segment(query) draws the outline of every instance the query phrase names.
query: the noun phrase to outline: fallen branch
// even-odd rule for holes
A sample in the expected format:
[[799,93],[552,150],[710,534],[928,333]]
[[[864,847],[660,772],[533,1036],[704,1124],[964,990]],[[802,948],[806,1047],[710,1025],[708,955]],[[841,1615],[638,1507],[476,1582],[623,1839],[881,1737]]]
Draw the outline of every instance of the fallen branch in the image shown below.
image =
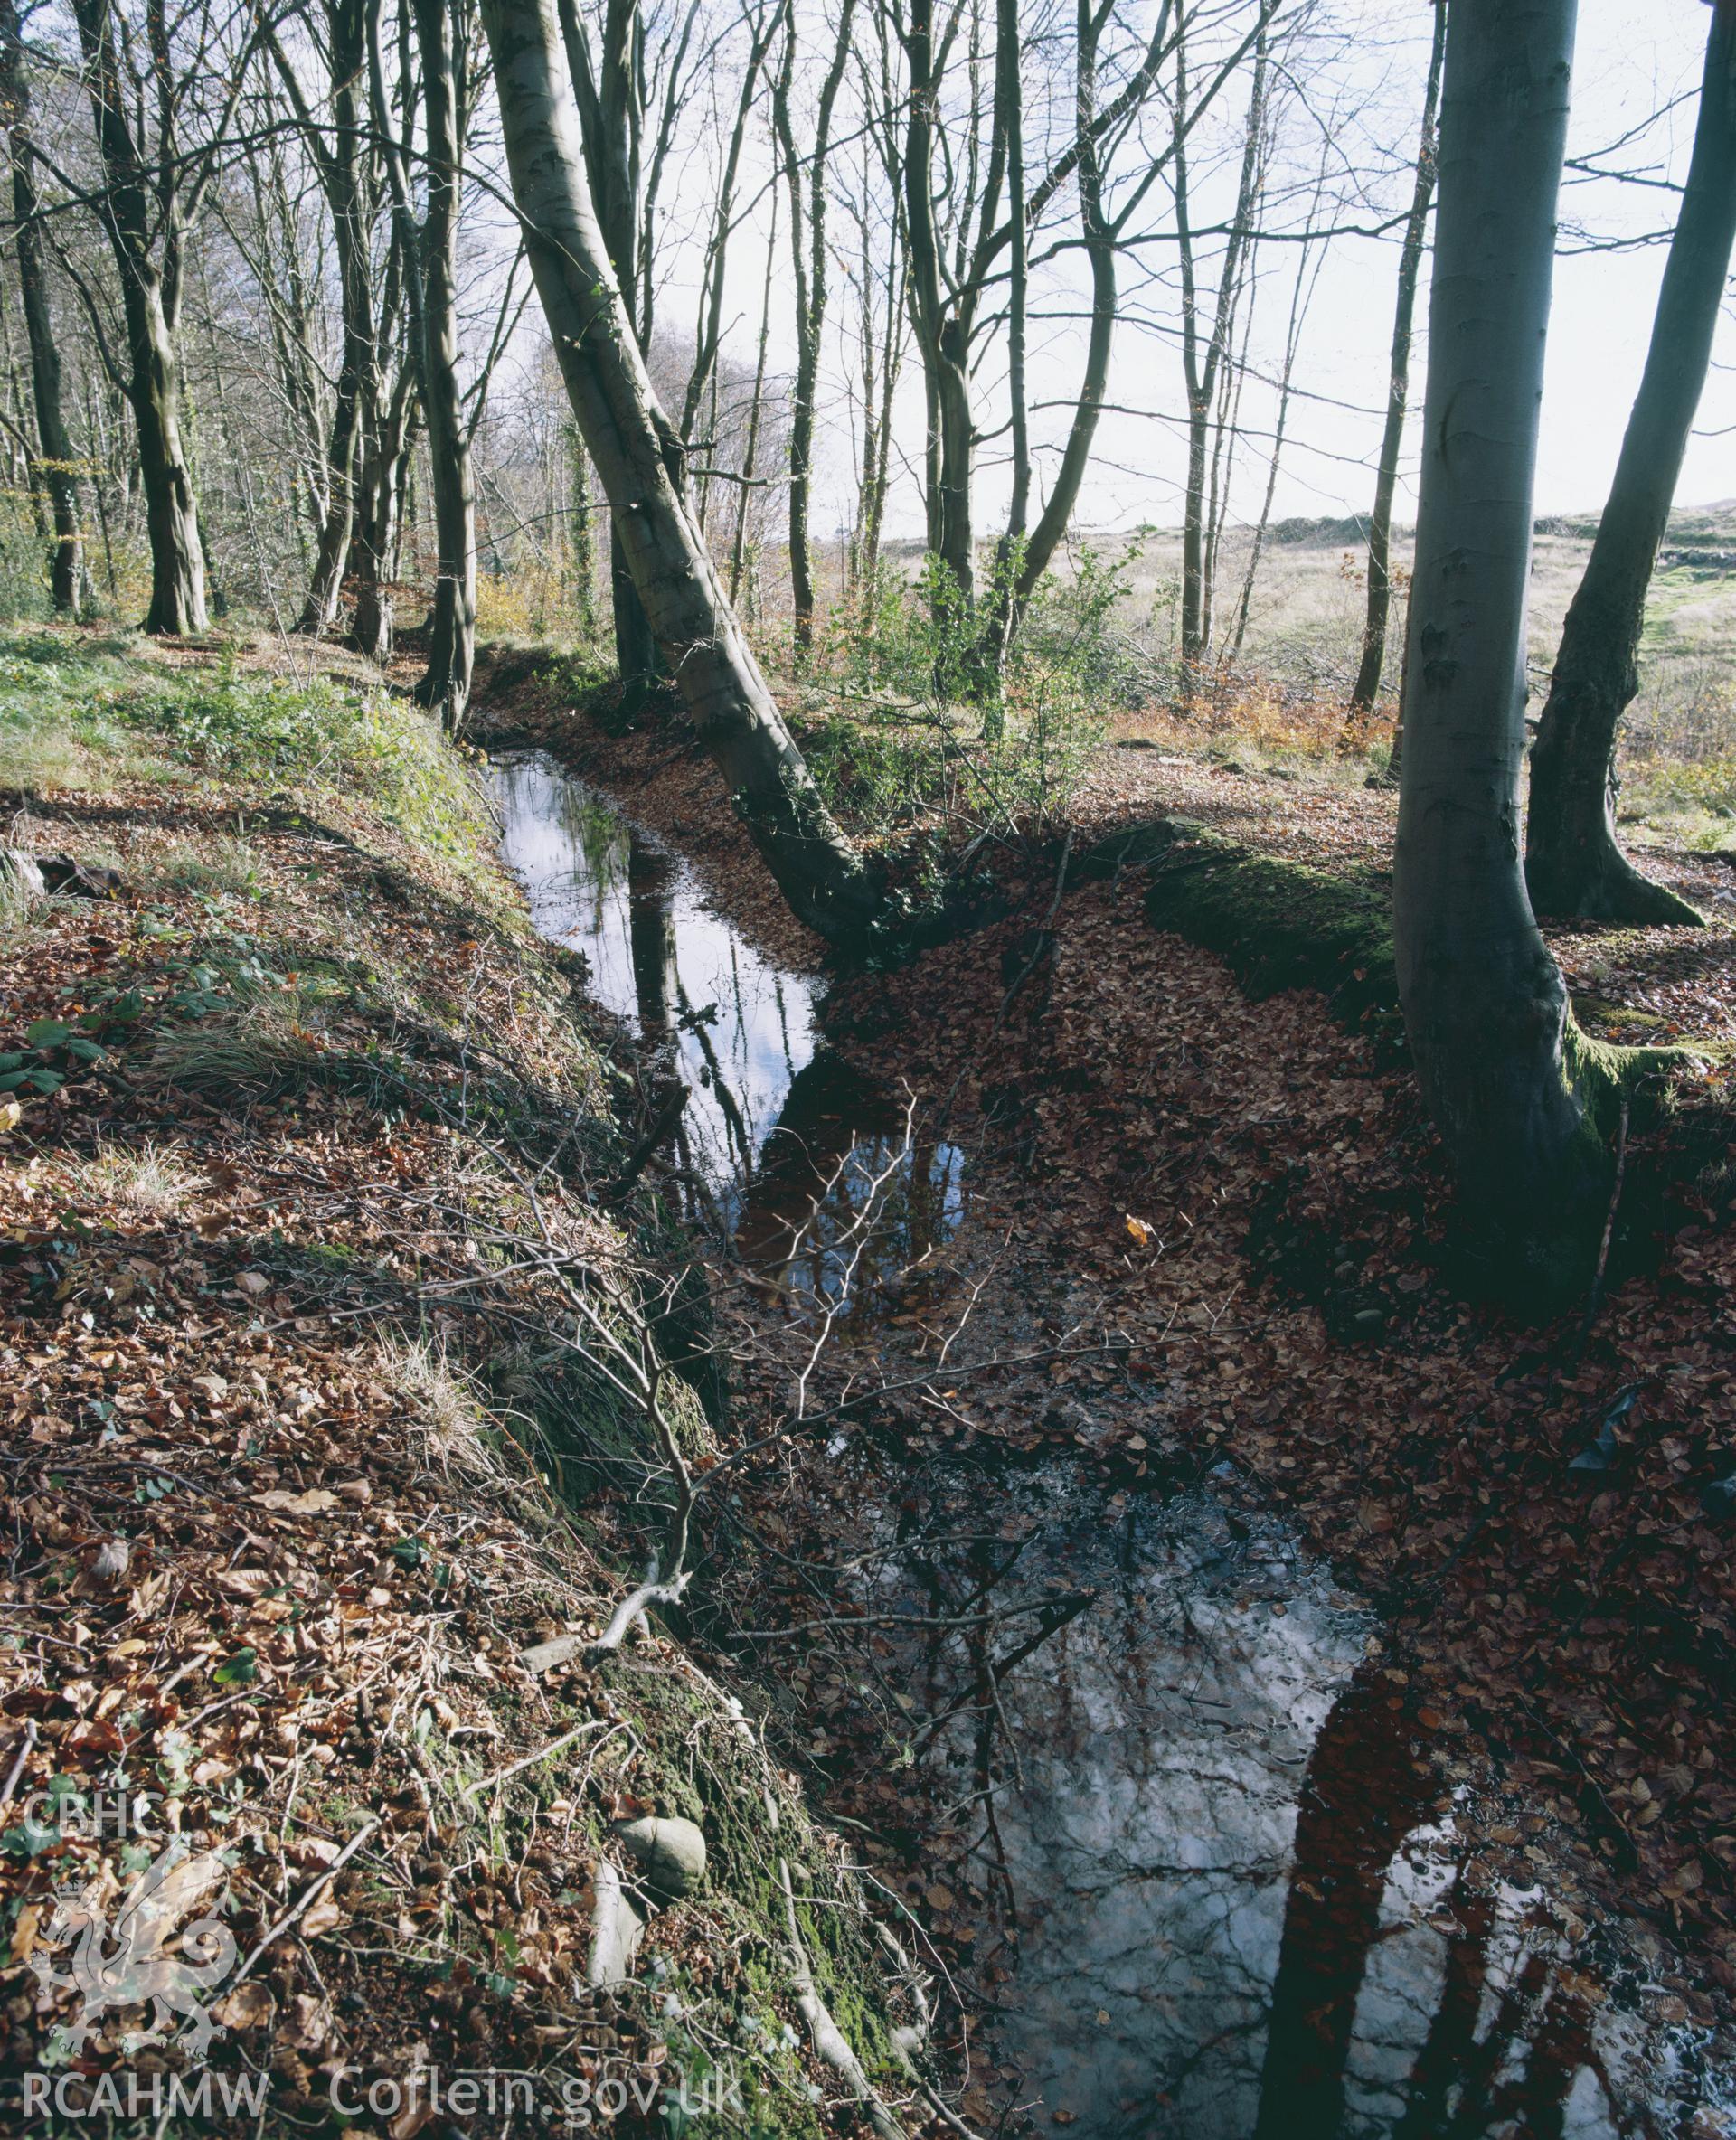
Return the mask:
[[882,2140],[902,2140],[902,2131],[869,2080],[856,2055],[819,1996],[797,1926],[788,1861],[779,1857],[779,1873],[784,1894],[792,1975],[797,2007],[807,2025],[816,2054],[844,2078],[866,2107],[870,2125]]
[[519,1661],[533,1675],[539,1676],[578,1657],[587,1661],[618,1652],[632,1626],[653,1606],[679,1602],[691,1579],[690,1572],[683,1572],[665,1582],[654,1576],[619,1602],[601,1636],[562,1636],[522,1651]]
[[579,1739],[599,1730],[611,1730],[615,1728],[607,1719],[589,1720],[542,1748],[471,1784],[461,1787],[460,1796],[472,1802],[486,1790],[503,1784],[517,1774],[561,1751]]

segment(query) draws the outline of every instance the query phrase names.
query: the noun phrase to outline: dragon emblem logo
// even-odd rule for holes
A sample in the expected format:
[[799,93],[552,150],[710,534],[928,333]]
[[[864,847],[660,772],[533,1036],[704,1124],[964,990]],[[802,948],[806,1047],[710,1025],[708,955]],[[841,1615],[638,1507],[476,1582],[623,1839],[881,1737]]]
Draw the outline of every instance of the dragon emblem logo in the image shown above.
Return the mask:
[[81,2013],[68,2032],[68,2047],[75,2053],[83,2050],[105,2013],[148,2004],[155,2009],[151,2026],[127,2038],[127,2050],[175,2038],[194,2055],[204,2054],[217,2028],[201,1997],[222,1984],[235,1966],[238,1948],[231,1930],[205,1908],[222,1908],[227,1870],[216,1853],[188,1855],[184,1843],[172,1841],[122,1896],[111,1927],[97,1883],[59,1900],[39,1942],[58,1953],[71,1946],[70,1966],[61,1970],[48,1953],[33,1953],[30,1962],[43,1990],[73,1989],[81,1995]]

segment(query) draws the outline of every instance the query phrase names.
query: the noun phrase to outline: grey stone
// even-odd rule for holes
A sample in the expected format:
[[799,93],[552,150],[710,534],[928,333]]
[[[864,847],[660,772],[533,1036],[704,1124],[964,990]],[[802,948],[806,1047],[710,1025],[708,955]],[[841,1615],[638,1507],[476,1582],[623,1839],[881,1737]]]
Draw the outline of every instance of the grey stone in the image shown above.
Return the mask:
[[0,876],[6,877],[30,901],[39,900],[46,897],[47,888],[43,875],[33,855],[22,850],[0,849]]
[[647,1816],[620,1824],[616,1832],[644,1869],[647,1884],[654,1892],[670,1900],[693,1892],[703,1880],[708,1858],[703,1833],[695,1824],[684,1818]]

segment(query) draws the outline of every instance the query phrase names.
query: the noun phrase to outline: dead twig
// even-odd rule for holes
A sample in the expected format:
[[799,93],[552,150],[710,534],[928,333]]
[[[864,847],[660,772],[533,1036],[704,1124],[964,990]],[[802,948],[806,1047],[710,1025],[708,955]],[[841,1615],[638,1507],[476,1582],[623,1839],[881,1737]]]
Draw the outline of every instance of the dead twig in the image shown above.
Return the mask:
[[311,1881],[289,1910],[266,1932],[229,1984],[231,1990],[241,1984],[273,1942],[297,1923],[335,1879],[338,1873],[382,1824],[379,1817],[370,1817],[330,1865]]

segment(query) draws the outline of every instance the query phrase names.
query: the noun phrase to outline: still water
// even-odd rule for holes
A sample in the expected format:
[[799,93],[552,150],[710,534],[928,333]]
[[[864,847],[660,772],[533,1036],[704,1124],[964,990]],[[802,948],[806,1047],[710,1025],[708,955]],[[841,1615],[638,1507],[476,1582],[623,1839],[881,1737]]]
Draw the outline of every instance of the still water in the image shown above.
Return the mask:
[[587,958],[593,999],[630,1025],[646,1048],[654,1075],[684,1087],[688,1101],[672,1137],[684,1211],[731,1239],[745,1261],[797,1295],[867,1294],[871,1278],[917,1261],[957,1230],[964,1207],[963,1156],[953,1145],[910,1139],[903,1099],[868,1082],[819,1041],[815,1023],[822,983],[776,966],[712,906],[689,866],[544,753],[529,753],[495,761],[492,782],[502,825],[502,856],[524,886],[533,924],[542,935]]
[[[967,1808],[971,1900],[998,1967],[989,2041],[1036,2130],[1102,2140],[1736,2140],[1736,2082],[1719,2041],[1689,2022],[1668,1953],[1643,1927],[1597,1923],[1553,1890],[1547,1832],[1474,1777],[1443,1783],[1414,1714],[1368,1654],[1378,1623],[1276,1520],[1250,1520],[1203,1483],[1118,1494],[1086,1461],[1014,1465],[995,1447],[938,1460],[860,1445],[834,1452],[824,1480],[862,1554],[854,1601],[866,1611],[923,1612],[946,1626],[901,1638],[889,1666],[923,1721],[914,1735],[940,1802]],[[777,966],[717,913],[686,864],[543,754],[495,766],[503,847],[542,934],[587,957],[595,1000],[633,1026],[658,1074],[688,1092],[668,1169],[688,1212],[799,1301],[847,1296],[872,1334],[879,1273],[903,1273],[958,1232],[967,1215],[962,1155],[910,1135],[903,1099],[862,1079],[816,1035],[820,982]],[[1497,1873],[1467,1841],[1505,1822],[1514,1846]]]

